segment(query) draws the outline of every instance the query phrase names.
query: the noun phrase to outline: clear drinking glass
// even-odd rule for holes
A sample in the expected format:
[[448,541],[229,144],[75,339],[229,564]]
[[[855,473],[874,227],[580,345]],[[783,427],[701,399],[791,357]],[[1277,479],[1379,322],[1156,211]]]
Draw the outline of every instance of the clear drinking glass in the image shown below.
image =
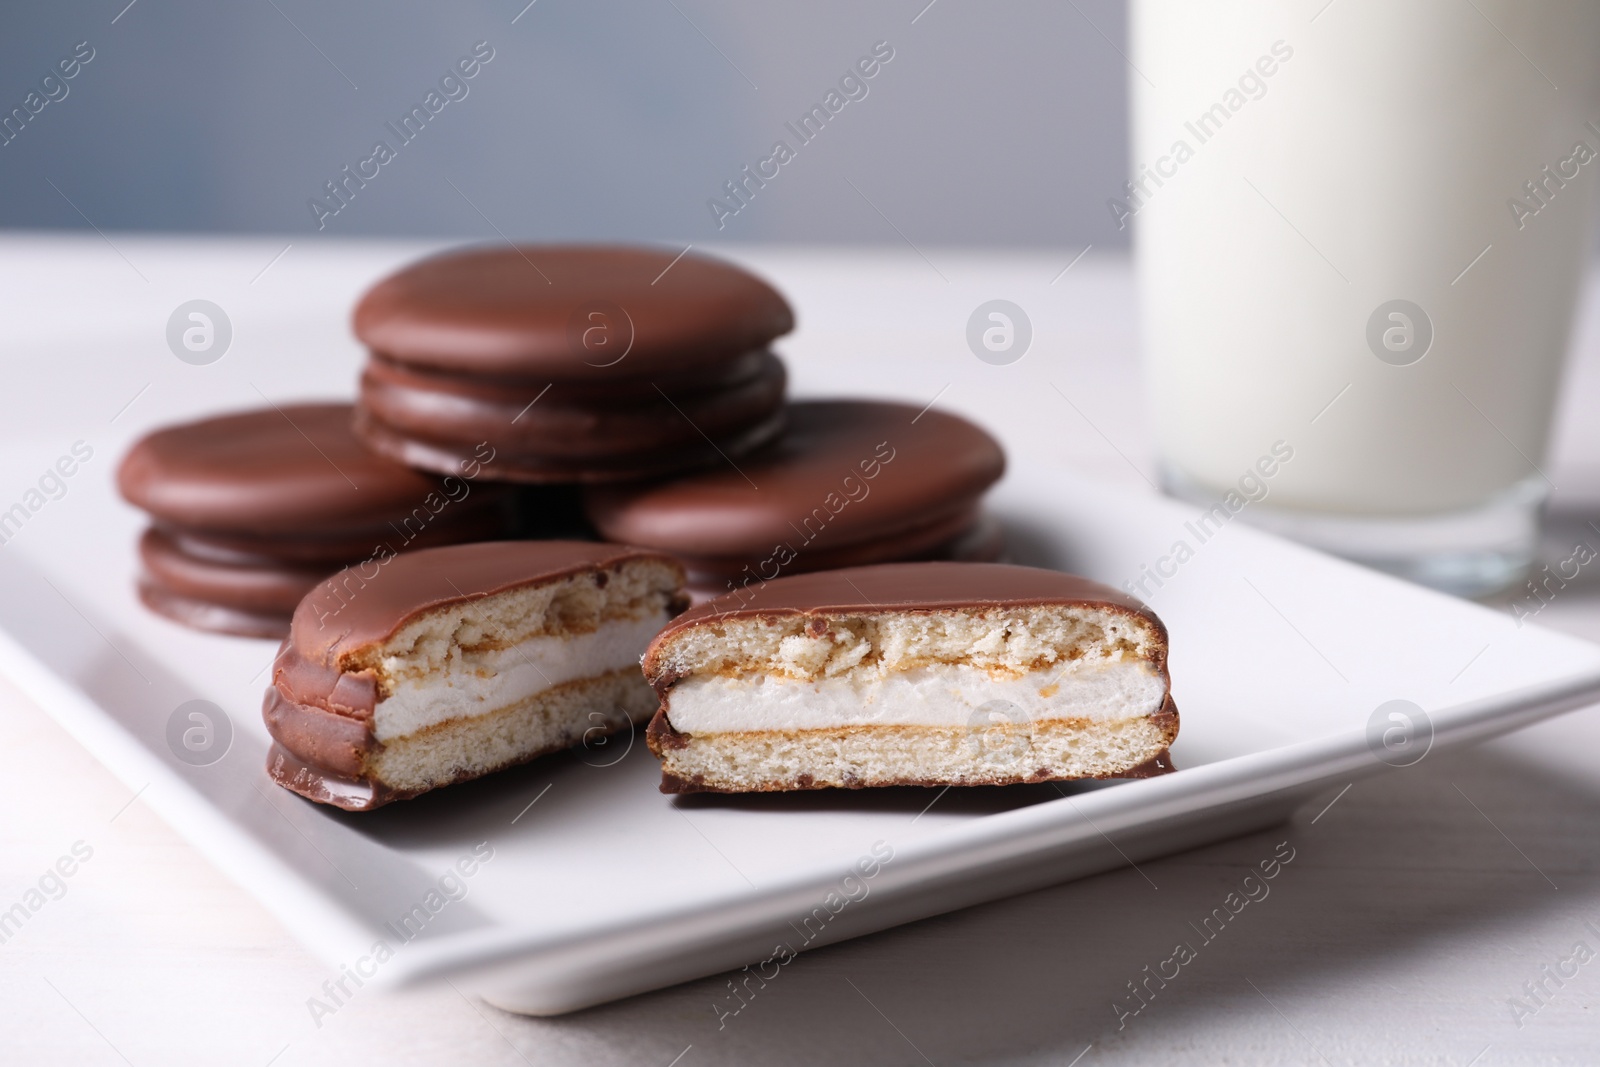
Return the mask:
[[1550,487],[1544,463],[1551,416],[1590,240],[1600,136],[1597,84],[1600,6],[1591,0],[1134,0],[1132,5],[1133,181],[1108,206],[1114,218],[1133,227],[1144,317],[1146,378],[1168,491],[1207,507],[1214,526],[1239,518],[1438,587],[1475,595],[1513,583],[1533,558],[1541,505]]

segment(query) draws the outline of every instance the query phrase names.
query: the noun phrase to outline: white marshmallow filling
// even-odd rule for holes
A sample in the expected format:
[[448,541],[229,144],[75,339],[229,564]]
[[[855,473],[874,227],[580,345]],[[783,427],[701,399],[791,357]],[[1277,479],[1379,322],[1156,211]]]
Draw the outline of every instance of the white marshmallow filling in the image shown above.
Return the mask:
[[670,619],[666,612],[657,610],[640,617],[605,622],[590,632],[536,635],[502,648],[477,650],[451,646],[442,663],[429,663],[425,668],[414,665],[404,656],[387,656],[381,662],[380,672],[386,680],[388,695],[376,704],[373,731],[379,742],[388,742],[445,722],[488,714],[516,705],[565,683],[597,677],[636,666],[650,641]]
[[888,672],[866,669],[829,677],[804,679],[778,674],[719,674],[695,676],[678,681],[667,694],[666,718],[678,732],[688,734],[811,730],[858,726],[966,727],[1073,719],[1104,721],[1150,716],[1160,710],[1167,693],[1166,681],[1143,658],[1068,667],[1057,665],[1020,673],[955,664],[937,664]]

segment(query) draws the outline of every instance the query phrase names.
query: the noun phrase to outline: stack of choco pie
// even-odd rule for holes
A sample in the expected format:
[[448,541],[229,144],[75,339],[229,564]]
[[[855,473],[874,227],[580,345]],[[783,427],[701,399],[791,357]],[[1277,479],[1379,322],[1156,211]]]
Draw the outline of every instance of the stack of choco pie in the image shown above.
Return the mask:
[[775,438],[782,427],[785,369],[766,346],[793,326],[791,309],[774,289],[743,270],[705,257],[610,247],[526,247],[455,252],[423,260],[383,280],[364,296],[355,311],[355,333],[372,353],[362,376],[356,430],[374,450],[413,467],[447,473],[484,441],[497,452],[497,476],[522,483],[598,483],[657,476],[736,458]]

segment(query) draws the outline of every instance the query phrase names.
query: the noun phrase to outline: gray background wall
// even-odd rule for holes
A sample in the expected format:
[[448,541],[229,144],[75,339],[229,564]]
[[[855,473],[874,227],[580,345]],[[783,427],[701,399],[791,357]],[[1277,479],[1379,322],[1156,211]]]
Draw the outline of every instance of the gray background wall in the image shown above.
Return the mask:
[[[96,56],[0,155],[0,226],[159,230],[315,234],[318,226],[306,203],[346,164],[355,165],[400,118],[476,40],[496,50],[461,101],[451,103],[321,230],[325,235],[448,235],[695,240],[901,241],[896,228],[917,243],[1112,245],[1125,243],[1104,206],[1127,171],[1123,0],[1020,0],[1010,3],[928,0],[594,0],[467,0],[455,3],[291,0],[118,0],[51,3],[33,0],[0,13],[0,112],[10,112],[78,41],[89,40]],[[794,161],[719,232],[705,202],[745,165],[757,163],[799,118],[878,40],[888,40],[896,56]]]

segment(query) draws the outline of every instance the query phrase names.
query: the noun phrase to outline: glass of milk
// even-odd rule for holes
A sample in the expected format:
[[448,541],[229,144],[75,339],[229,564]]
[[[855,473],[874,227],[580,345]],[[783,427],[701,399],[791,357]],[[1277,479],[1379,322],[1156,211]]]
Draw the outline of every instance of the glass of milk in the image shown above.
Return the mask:
[[1115,220],[1133,228],[1144,315],[1146,376],[1168,491],[1206,507],[1213,528],[1240,517],[1340,554],[1458,593],[1481,594],[1517,582],[1534,555],[1540,506],[1551,487],[1545,457],[1553,406],[1590,239],[1593,194],[1600,167],[1600,2],[1571,0],[1133,0],[1131,11],[1133,115],[1132,181],[1107,206]]

